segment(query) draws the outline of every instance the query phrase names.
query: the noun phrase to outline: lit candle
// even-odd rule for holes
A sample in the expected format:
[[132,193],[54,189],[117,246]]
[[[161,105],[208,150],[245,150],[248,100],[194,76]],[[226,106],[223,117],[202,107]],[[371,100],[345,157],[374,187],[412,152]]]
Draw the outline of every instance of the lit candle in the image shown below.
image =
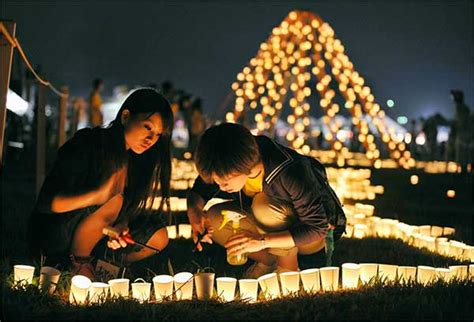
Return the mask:
[[218,296],[226,302],[233,301],[235,296],[235,292],[237,281],[237,279],[229,277],[218,277],[220,278],[216,278]]
[[[139,278],[133,283],[131,284],[132,288],[132,294],[133,298],[137,300],[141,303],[147,302],[150,296],[151,283],[146,283],[143,279]],[[140,282],[137,282],[137,280],[141,280]]]
[[321,283],[321,287],[323,291],[334,291],[338,289],[339,283],[339,267],[322,267],[320,269]]
[[192,274],[188,272],[183,272],[176,274],[174,277],[174,284],[176,296],[177,299],[180,300],[192,299],[193,289],[193,274]]
[[69,299],[70,303],[77,304],[84,304],[86,300],[88,293],[89,288],[91,285],[91,281],[88,277],[80,275],[77,275],[72,277],[71,282],[71,286]]
[[181,237],[186,239],[190,239],[192,236],[192,228],[190,224],[180,224],[178,225],[179,237]]
[[33,278],[35,269],[35,267],[28,265],[14,265],[14,280],[15,284],[18,284],[22,286],[25,286],[32,283]]
[[265,298],[267,299],[271,299],[276,298],[280,296],[280,291],[277,274],[275,273],[270,273],[260,277],[257,279],[259,283]]
[[108,281],[108,283],[110,287],[110,292],[112,297],[121,297],[128,298],[129,294],[129,279],[113,279]]
[[435,269],[436,273],[436,276],[440,279],[444,281],[449,282],[451,278],[452,272],[448,267],[448,269],[444,268],[437,268]]
[[378,274],[381,280],[389,282],[394,281],[396,280],[396,276],[398,267],[397,265],[379,264]]
[[357,288],[359,280],[360,272],[360,265],[352,263],[344,263],[342,266],[342,287],[345,289],[353,289]]
[[398,278],[399,276],[400,280],[406,283],[410,281],[414,281],[416,280],[416,276],[417,268],[412,266],[399,266],[397,270]]
[[299,272],[284,272],[279,274],[281,284],[282,292],[284,296],[294,293],[298,293],[299,291],[299,286],[300,276]]
[[92,303],[103,303],[107,298],[109,290],[109,284],[100,282],[93,282],[90,287],[89,290],[89,301]]
[[248,301],[250,303],[254,303],[257,301],[258,287],[258,280],[256,279],[240,279],[239,282],[239,290],[241,299]]
[[300,276],[302,281],[303,287],[305,291],[311,293],[318,292],[320,289],[320,270],[317,268],[309,268],[311,269],[307,269],[300,272]]
[[366,284],[376,277],[377,277],[378,269],[378,264],[374,263],[364,263],[360,264],[360,278],[363,283]]
[[468,266],[466,265],[452,265],[454,266],[449,266],[449,270],[450,269],[452,273],[452,277],[456,279],[463,280],[467,279],[468,277]]
[[173,277],[169,275],[157,275],[159,276],[155,276],[152,280],[154,285],[155,297],[157,300],[162,301],[166,299],[171,299],[171,298],[173,291]]
[[436,275],[436,272],[434,267],[426,266],[418,266],[417,269],[417,281],[423,285],[426,285],[432,282]]

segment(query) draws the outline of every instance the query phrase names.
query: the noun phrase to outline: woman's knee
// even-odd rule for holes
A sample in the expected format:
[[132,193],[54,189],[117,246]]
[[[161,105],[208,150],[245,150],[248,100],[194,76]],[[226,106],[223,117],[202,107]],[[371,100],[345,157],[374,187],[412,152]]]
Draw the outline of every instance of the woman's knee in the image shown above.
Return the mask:
[[119,194],[117,194],[107,202],[99,208],[98,213],[102,219],[103,219],[106,224],[113,224],[116,220],[117,219],[123,204],[123,195]]

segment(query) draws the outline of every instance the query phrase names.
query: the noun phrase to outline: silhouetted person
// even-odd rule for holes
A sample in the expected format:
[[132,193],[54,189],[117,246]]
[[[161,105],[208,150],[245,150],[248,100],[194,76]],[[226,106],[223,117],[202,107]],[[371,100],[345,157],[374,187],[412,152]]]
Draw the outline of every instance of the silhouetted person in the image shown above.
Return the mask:
[[423,125],[423,132],[425,133],[427,150],[429,160],[436,160],[437,158],[437,134],[438,134],[436,116],[432,116],[427,119]]
[[464,95],[462,91],[458,90],[451,90],[451,97],[455,105],[455,115],[453,123],[453,128],[455,136],[454,139],[454,145],[455,147],[454,152],[455,160],[461,167],[461,173],[467,173],[467,167],[470,151],[471,130],[470,123],[470,110],[468,106],[464,103]]
[[98,78],[93,80],[93,88],[89,98],[90,115],[90,119],[91,127],[101,126],[103,122],[102,105],[102,100],[100,94],[103,88],[104,83],[102,79]]
[[193,103],[191,107],[190,118],[188,125],[189,139],[189,145],[188,147],[190,151],[194,152],[199,138],[206,129],[206,123],[202,108],[202,102],[200,98],[197,98]]

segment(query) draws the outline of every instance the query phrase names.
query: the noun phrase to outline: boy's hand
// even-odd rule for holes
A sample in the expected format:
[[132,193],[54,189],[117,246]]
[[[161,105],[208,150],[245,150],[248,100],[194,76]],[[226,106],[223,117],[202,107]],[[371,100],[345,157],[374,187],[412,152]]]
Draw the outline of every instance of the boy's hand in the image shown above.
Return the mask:
[[252,253],[260,251],[264,249],[261,239],[261,236],[247,232],[242,232],[235,235],[230,238],[229,239],[224,246],[227,250],[227,254],[240,255],[246,253]]
[[[198,251],[202,251],[202,247],[201,242],[205,242],[211,244],[213,243],[212,238],[213,228],[209,220],[205,217],[204,212],[199,216],[189,216],[190,221],[192,228],[192,237]],[[201,240],[198,243],[198,235],[204,233],[207,228],[207,234],[203,236]]]

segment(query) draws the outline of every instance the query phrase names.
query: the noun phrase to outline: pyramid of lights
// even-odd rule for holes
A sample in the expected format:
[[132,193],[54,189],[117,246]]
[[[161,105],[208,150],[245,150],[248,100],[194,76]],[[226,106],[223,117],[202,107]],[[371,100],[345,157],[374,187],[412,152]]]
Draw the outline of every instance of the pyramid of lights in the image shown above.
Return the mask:
[[[266,41],[261,44],[258,52],[237,76],[237,80],[231,85],[235,96],[235,103],[232,107],[232,111],[226,113],[226,121],[243,123],[251,128],[254,134],[274,133],[277,122],[284,117],[285,106],[290,106],[286,121],[290,127],[285,136],[290,146],[304,154],[312,154],[313,150],[308,142],[311,137],[311,125],[310,110],[315,105],[323,109],[322,123],[330,130],[323,136],[336,156],[338,165],[343,165],[352,155],[337,134],[341,126],[340,118],[335,117],[341,112],[341,106],[349,111],[353,128],[357,130],[357,138],[365,152],[364,157],[377,167],[381,164],[382,152],[399,166],[410,168],[416,165],[401,136],[396,134],[394,127],[389,125],[388,119],[361,75],[354,68],[341,41],[337,39],[331,26],[314,13],[307,11],[291,11],[279,26],[275,27]],[[312,105],[307,101],[311,98],[318,103]],[[255,122],[249,120],[253,117]]]

